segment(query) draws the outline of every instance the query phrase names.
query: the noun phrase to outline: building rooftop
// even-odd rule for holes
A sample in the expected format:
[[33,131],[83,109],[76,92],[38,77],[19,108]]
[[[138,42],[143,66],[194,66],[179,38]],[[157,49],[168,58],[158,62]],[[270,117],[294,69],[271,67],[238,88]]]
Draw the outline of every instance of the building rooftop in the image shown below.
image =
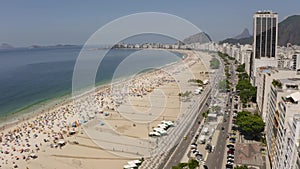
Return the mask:
[[270,10],[265,10],[261,11],[258,11],[254,14],[277,14],[277,13]]
[[279,80],[282,84],[289,85],[286,87],[293,87],[294,85],[298,85],[296,86],[300,85],[300,78],[287,78],[283,79],[279,79]]
[[273,73],[278,72],[278,68],[269,66],[264,66],[266,67],[261,67],[257,68],[258,70],[256,71],[263,73]]
[[295,121],[300,121],[300,114],[295,114],[293,118],[294,118]]
[[285,97],[286,100],[289,100],[294,103],[298,103],[298,102],[300,99],[300,92],[298,91],[296,92],[291,94]]

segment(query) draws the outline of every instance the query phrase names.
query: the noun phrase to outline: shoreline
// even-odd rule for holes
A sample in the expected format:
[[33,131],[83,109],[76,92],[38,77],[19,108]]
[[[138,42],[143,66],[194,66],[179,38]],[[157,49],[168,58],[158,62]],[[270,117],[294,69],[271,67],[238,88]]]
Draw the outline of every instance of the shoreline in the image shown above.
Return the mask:
[[[51,98],[41,100],[20,108],[16,110],[6,113],[0,116],[0,132],[11,127],[18,124],[31,119],[50,110],[56,109],[58,107],[63,106],[73,101],[72,89],[71,87],[71,91],[61,92],[63,93],[58,95]],[[88,90],[84,89],[80,90],[80,92],[82,91],[85,93],[81,93],[80,96],[75,97],[83,97],[97,91],[110,87],[116,83],[120,82],[125,83],[124,79],[134,75],[128,75],[130,76],[120,77],[112,82],[111,80],[107,80],[102,82],[95,83],[92,89],[87,86]],[[186,59],[188,55],[186,54],[184,50],[164,49],[150,49],[153,50],[165,50],[169,52],[176,52],[182,54],[181,59],[177,61],[164,65],[155,69],[147,70],[147,71],[136,74],[135,78],[146,75],[152,72],[157,71],[157,69],[167,68],[182,61]]]
[[[71,97],[63,103],[52,107],[48,110],[35,115],[27,120],[21,121],[15,126],[8,126],[0,135],[1,151],[3,156],[1,167],[9,166],[34,169],[41,168],[63,168],[70,169],[76,166],[82,168],[92,168],[99,165],[107,166],[115,168],[120,168],[129,160],[123,157],[125,155],[136,156],[132,159],[137,159],[141,157],[137,152],[150,150],[148,146],[144,147],[147,141],[132,145],[129,140],[117,141],[115,136],[111,135],[111,131],[116,131],[122,135],[131,138],[149,139],[153,141],[148,135],[150,129],[156,126],[163,120],[168,120],[177,121],[183,110],[187,110],[193,102],[188,101],[186,102],[178,98],[178,92],[195,89],[195,84],[188,84],[188,79],[196,75],[199,79],[207,78],[207,75],[197,73],[206,70],[204,63],[198,56],[202,56],[190,51],[181,50],[185,57],[171,64],[165,65],[161,69],[157,69],[132,75],[129,80],[123,80],[128,77],[121,78],[114,82],[107,85],[96,86],[91,90],[83,92],[79,97]],[[127,104],[126,99],[131,100],[134,107],[142,111],[153,105],[148,103],[151,94],[155,98],[153,111],[157,112],[157,107],[164,106],[164,111],[155,120],[148,124],[148,128],[144,123],[134,122],[129,120],[125,117],[121,116],[120,112],[127,113]],[[104,148],[95,142],[98,139],[85,130],[89,128],[91,132],[101,133],[102,136],[108,136],[100,143],[105,143],[113,144],[113,148]],[[111,93],[113,87],[121,87],[124,85],[130,88],[130,92],[125,92],[128,94],[118,96]],[[156,95],[156,91],[166,91],[167,100],[166,105],[161,105],[162,95]],[[185,86],[182,91],[178,82],[170,75],[180,76],[180,84]],[[127,115],[144,118],[149,114],[135,114],[131,112]],[[100,106],[95,109],[88,104],[95,100],[95,105]],[[87,117],[87,122],[83,122],[76,116]],[[62,140],[66,143],[62,147],[58,144]],[[104,125],[101,125],[98,120],[105,120]],[[126,147],[133,147],[123,151],[122,145]],[[76,107],[76,102],[80,103],[81,107]],[[89,116],[92,113],[95,118],[90,119]],[[123,103],[118,103],[122,98],[125,99]],[[32,154],[37,156],[36,161]],[[75,135],[68,134],[72,131]],[[83,112],[77,110],[83,108]],[[112,140],[116,140],[116,142],[112,143]],[[121,152],[121,156],[116,154]],[[114,159],[114,163],[109,159]],[[108,130],[109,125],[112,128]],[[102,110],[103,113],[98,113]]]

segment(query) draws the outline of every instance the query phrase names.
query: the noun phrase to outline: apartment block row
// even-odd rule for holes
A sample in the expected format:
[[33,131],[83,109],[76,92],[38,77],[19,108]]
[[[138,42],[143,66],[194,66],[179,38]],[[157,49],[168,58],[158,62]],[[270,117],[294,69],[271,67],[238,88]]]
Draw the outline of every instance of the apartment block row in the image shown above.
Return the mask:
[[[300,81],[300,47],[289,44],[282,46],[277,46],[278,36],[278,14],[270,11],[258,11],[253,16],[253,44],[245,45],[238,45],[226,44],[214,45],[213,49],[225,53],[234,58],[241,64],[245,64],[245,68],[250,78],[251,83],[257,87],[257,109],[266,124],[265,131],[265,135],[269,160],[273,169],[300,169]],[[202,45],[201,49],[209,50],[209,45]]]

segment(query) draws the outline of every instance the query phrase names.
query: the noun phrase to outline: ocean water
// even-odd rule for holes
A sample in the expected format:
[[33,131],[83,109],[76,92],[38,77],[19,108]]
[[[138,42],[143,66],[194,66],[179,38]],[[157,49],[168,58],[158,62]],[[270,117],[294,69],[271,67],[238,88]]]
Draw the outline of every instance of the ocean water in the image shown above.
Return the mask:
[[[58,98],[71,93],[72,89],[72,80],[74,65],[81,49],[81,47],[68,47],[64,48],[34,49],[22,49],[10,51],[0,51],[0,118],[4,118],[8,115],[16,113],[33,106],[34,105],[41,104],[50,99]],[[123,77],[149,70],[153,68],[157,68],[177,61],[181,59],[183,55],[179,53],[172,53],[159,50],[149,50],[119,49],[113,49],[105,56],[98,69],[96,79],[96,84],[99,85],[110,83],[115,71],[118,72],[117,78]],[[92,50],[87,53],[91,55],[99,53],[99,50],[95,51]],[[118,66],[123,63],[126,63],[125,66]],[[144,65],[145,69],[143,71],[142,69]],[[117,67],[122,67],[121,69],[117,69]],[[174,57],[175,55],[179,57]]]

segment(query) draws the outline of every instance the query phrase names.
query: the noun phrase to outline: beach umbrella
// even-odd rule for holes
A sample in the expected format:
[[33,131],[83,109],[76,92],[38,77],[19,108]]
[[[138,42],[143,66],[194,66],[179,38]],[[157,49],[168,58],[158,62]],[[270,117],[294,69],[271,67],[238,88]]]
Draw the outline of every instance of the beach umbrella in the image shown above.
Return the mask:
[[33,153],[32,153],[28,156],[32,158],[37,158],[37,155]]
[[65,144],[65,141],[63,140],[59,140],[58,142],[58,146],[59,145],[61,146]]
[[69,133],[71,135],[75,134],[76,132],[74,130],[70,130]]

